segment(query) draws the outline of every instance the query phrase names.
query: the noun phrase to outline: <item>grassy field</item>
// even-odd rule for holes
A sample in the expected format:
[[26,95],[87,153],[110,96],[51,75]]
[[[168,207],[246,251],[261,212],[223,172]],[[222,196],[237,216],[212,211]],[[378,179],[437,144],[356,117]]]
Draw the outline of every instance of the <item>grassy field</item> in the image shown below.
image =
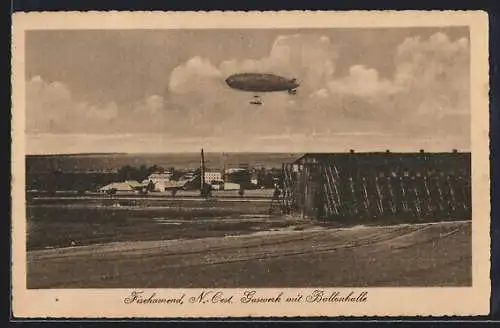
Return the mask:
[[[41,204],[27,206],[28,223],[27,246],[29,250],[35,249],[52,248],[121,241],[158,240],[180,238],[198,238],[210,236],[222,236],[226,234],[237,234],[284,225],[283,220],[273,222],[260,218],[268,216],[270,203],[266,202],[221,202],[211,201],[141,200],[89,200],[81,198],[80,201],[47,199]],[[121,205],[119,207],[111,206],[117,204]]]
[[[343,228],[304,226],[289,224],[288,228],[276,229],[272,231],[200,238],[132,242],[120,242],[86,246],[33,251],[28,252],[28,288],[186,288],[311,287],[331,287],[446,286],[471,286],[471,235],[470,222],[449,222],[434,224],[418,224],[383,227],[359,227]],[[197,227],[207,229],[205,225]]]
[[53,198],[31,199],[27,208],[28,219],[27,244],[27,278],[28,288],[128,288],[229,287],[408,286],[467,286],[471,284],[471,221],[407,224],[377,225],[375,221],[367,225],[360,225],[305,221],[295,217],[270,216],[268,199],[234,199],[218,200],[155,198],[119,198],[112,199],[85,197]]

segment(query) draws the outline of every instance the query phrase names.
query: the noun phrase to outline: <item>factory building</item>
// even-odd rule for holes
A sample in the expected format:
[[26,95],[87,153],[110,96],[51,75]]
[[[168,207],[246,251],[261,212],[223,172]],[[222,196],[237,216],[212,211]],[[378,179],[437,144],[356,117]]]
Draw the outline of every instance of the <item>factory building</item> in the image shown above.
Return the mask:
[[416,221],[446,219],[471,219],[471,153],[460,153],[456,151],[445,153],[427,153],[422,150],[417,153],[393,153],[389,151],[378,153],[318,153],[306,154],[292,163],[283,164],[280,185],[282,208],[285,212],[300,215],[307,218],[342,221],[349,220],[357,220],[364,223],[370,223],[385,219],[412,218]]
[[167,171],[162,173],[156,172],[149,175],[147,179],[148,181],[152,181],[154,183],[163,183],[170,181],[173,174]]
[[205,183],[211,184],[213,182],[223,182],[223,176],[222,172],[218,171],[208,171],[204,172],[204,179]]
[[172,173],[168,171],[166,171],[162,173],[158,172],[153,173],[148,176],[148,178],[141,182],[146,185],[148,185],[152,182],[154,186],[153,191],[164,192],[166,188],[166,187],[171,185],[172,183],[171,179],[172,177]]

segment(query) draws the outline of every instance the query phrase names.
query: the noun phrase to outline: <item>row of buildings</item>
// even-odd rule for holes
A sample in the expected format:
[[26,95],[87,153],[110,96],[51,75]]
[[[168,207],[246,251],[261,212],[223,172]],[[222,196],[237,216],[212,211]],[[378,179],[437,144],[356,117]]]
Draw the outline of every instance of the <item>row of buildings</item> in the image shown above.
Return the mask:
[[[352,151],[345,153],[308,153],[291,162],[283,163],[277,179],[273,172],[258,171],[259,175],[255,176],[256,170],[247,168],[233,168],[221,170],[206,169],[202,166],[200,170],[184,173],[166,171],[152,173],[142,181],[127,181],[110,184],[100,189],[104,191],[137,192],[144,190],[164,192],[182,189],[201,190],[201,186],[210,185],[212,189],[247,189],[251,186],[259,187],[266,178],[271,178],[270,186],[277,186],[272,205],[282,213],[323,220],[349,221],[358,220],[362,222],[373,223],[382,220],[415,220],[470,219],[472,214],[471,187],[471,152],[459,152],[455,149],[451,152],[431,153],[421,150],[414,153],[373,152],[359,153]],[[203,184],[201,179],[203,173]]]
[[[232,169],[220,170],[206,170],[204,173],[204,183],[212,186],[212,189],[219,190],[221,189],[228,190],[240,189],[241,187],[258,186],[258,180],[256,175],[252,175],[247,169],[241,168],[230,168]],[[154,183],[156,191],[163,191],[173,184],[192,181],[196,180],[197,176],[197,172],[189,172],[180,177],[178,180],[174,180],[172,172],[167,171],[162,173],[153,173],[142,183]]]
[[[137,192],[149,190],[150,191],[163,192],[175,189],[199,189],[200,185],[199,171],[187,172],[178,178],[174,179],[174,173],[167,170],[162,172],[154,172],[141,182],[131,180],[120,182],[114,182],[100,188],[101,192],[117,191],[122,192]],[[223,170],[206,170],[204,173],[204,183],[211,186],[212,190],[238,190],[242,188],[258,188],[258,177],[245,168],[230,168]]]

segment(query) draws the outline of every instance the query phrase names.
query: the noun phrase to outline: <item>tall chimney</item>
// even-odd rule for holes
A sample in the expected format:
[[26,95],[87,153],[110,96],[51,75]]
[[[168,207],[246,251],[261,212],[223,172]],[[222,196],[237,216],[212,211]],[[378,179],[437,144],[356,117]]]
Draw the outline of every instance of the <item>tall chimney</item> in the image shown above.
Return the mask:
[[222,153],[223,159],[223,168],[222,177],[225,182],[226,180],[226,153]]
[[204,190],[204,180],[205,168],[204,151],[202,147],[201,152],[201,157],[200,174],[201,181],[200,184],[200,190],[203,194]]

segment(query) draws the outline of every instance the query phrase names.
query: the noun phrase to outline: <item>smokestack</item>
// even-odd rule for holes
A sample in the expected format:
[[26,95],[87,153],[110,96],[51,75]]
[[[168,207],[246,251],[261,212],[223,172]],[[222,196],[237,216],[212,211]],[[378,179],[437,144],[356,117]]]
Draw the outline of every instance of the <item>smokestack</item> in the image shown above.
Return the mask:
[[223,159],[223,171],[222,176],[224,181],[226,181],[226,154],[224,153],[222,153]]
[[201,152],[201,158],[200,173],[200,177],[201,181],[200,184],[201,192],[204,192],[204,178],[205,168],[204,151],[202,147]]

